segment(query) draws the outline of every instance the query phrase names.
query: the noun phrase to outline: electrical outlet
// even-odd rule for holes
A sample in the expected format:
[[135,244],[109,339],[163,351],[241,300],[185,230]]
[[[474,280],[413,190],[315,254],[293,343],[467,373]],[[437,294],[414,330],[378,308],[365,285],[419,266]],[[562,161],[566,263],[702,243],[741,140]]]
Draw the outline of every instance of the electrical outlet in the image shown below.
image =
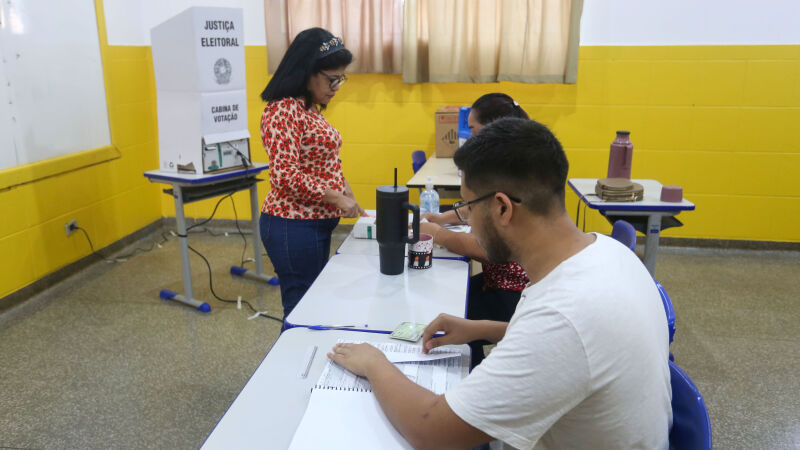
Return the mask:
[[77,230],[77,221],[74,219],[65,224],[65,230],[66,236],[70,236],[73,232]]

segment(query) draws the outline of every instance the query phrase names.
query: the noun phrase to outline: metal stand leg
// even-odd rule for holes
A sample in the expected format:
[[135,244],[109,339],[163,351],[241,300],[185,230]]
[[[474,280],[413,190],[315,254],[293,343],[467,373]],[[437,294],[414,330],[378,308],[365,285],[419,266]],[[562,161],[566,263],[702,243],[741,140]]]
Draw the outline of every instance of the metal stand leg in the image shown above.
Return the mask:
[[658,214],[652,214],[648,216],[647,232],[645,245],[644,264],[652,276],[654,276],[661,228],[661,222],[662,216]]
[[272,285],[279,285],[278,279],[264,274],[263,269],[263,262],[261,256],[262,242],[261,244],[259,221],[260,211],[258,201],[257,185],[254,183],[250,188],[251,217],[253,242],[253,246],[255,265],[255,272],[246,269],[242,267],[232,266],[230,270],[231,274],[237,275],[259,281],[266,282]]
[[207,303],[194,299],[193,295],[190,264],[188,251],[188,240],[183,205],[183,194],[180,186],[174,184],[173,189],[173,194],[175,203],[176,219],[181,258],[182,273],[184,288],[184,295],[180,295],[174,292],[167,290],[160,291],[160,297],[164,299],[175,300],[194,307],[201,311],[206,312],[210,312],[210,307]]

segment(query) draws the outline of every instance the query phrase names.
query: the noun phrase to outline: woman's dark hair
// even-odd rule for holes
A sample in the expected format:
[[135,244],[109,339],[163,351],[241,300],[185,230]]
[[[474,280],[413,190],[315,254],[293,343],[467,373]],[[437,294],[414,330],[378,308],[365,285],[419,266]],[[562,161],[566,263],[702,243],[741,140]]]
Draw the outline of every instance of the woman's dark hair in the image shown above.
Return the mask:
[[482,125],[486,125],[500,118],[507,117],[513,117],[525,119],[530,119],[526,112],[508,95],[501,93],[490,93],[482,96],[475,101],[472,106],[472,110],[475,114],[475,119]]
[[[311,107],[313,100],[307,86],[311,76],[322,71],[347,66],[352,62],[352,53],[343,46],[337,49],[333,46],[334,52],[320,50],[322,45],[331,41],[335,37],[328,31],[321,28],[310,28],[299,33],[288,48],[274,74],[261,94],[261,98],[267,102],[289,97],[304,98],[306,110]],[[324,104],[320,107],[324,110]]]

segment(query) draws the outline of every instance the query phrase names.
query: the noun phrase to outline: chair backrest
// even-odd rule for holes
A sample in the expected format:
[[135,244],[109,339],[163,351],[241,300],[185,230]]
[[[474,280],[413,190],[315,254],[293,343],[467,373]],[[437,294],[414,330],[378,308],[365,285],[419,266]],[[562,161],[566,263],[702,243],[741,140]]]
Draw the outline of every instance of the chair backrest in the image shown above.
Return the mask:
[[634,250],[636,246],[636,231],[630,223],[624,220],[617,220],[613,225],[611,237],[622,243],[630,249]]
[[705,449],[710,450],[712,446],[712,438],[710,420],[702,395],[687,374],[672,361],[668,361],[670,372],[670,380],[672,391],[672,401],[673,423],[669,435],[669,449]]
[[423,166],[426,161],[426,153],[422,150],[417,150],[412,153],[412,164],[413,172],[415,173]]
[[671,300],[668,294],[664,288],[658,281],[654,279],[656,285],[661,297],[663,306],[664,307],[667,319],[669,332],[669,342],[672,343],[673,342],[676,329],[675,325],[676,321],[674,310],[672,305]]

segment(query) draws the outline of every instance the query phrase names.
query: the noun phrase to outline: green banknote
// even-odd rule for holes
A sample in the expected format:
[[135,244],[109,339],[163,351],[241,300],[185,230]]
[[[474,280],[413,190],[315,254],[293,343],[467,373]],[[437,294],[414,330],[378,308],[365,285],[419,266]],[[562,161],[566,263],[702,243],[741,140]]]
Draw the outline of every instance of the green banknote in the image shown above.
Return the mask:
[[392,338],[416,342],[422,335],[426,326],[425,324],[414,323],[410,322],[403,322],[395,329],[391,335]]

